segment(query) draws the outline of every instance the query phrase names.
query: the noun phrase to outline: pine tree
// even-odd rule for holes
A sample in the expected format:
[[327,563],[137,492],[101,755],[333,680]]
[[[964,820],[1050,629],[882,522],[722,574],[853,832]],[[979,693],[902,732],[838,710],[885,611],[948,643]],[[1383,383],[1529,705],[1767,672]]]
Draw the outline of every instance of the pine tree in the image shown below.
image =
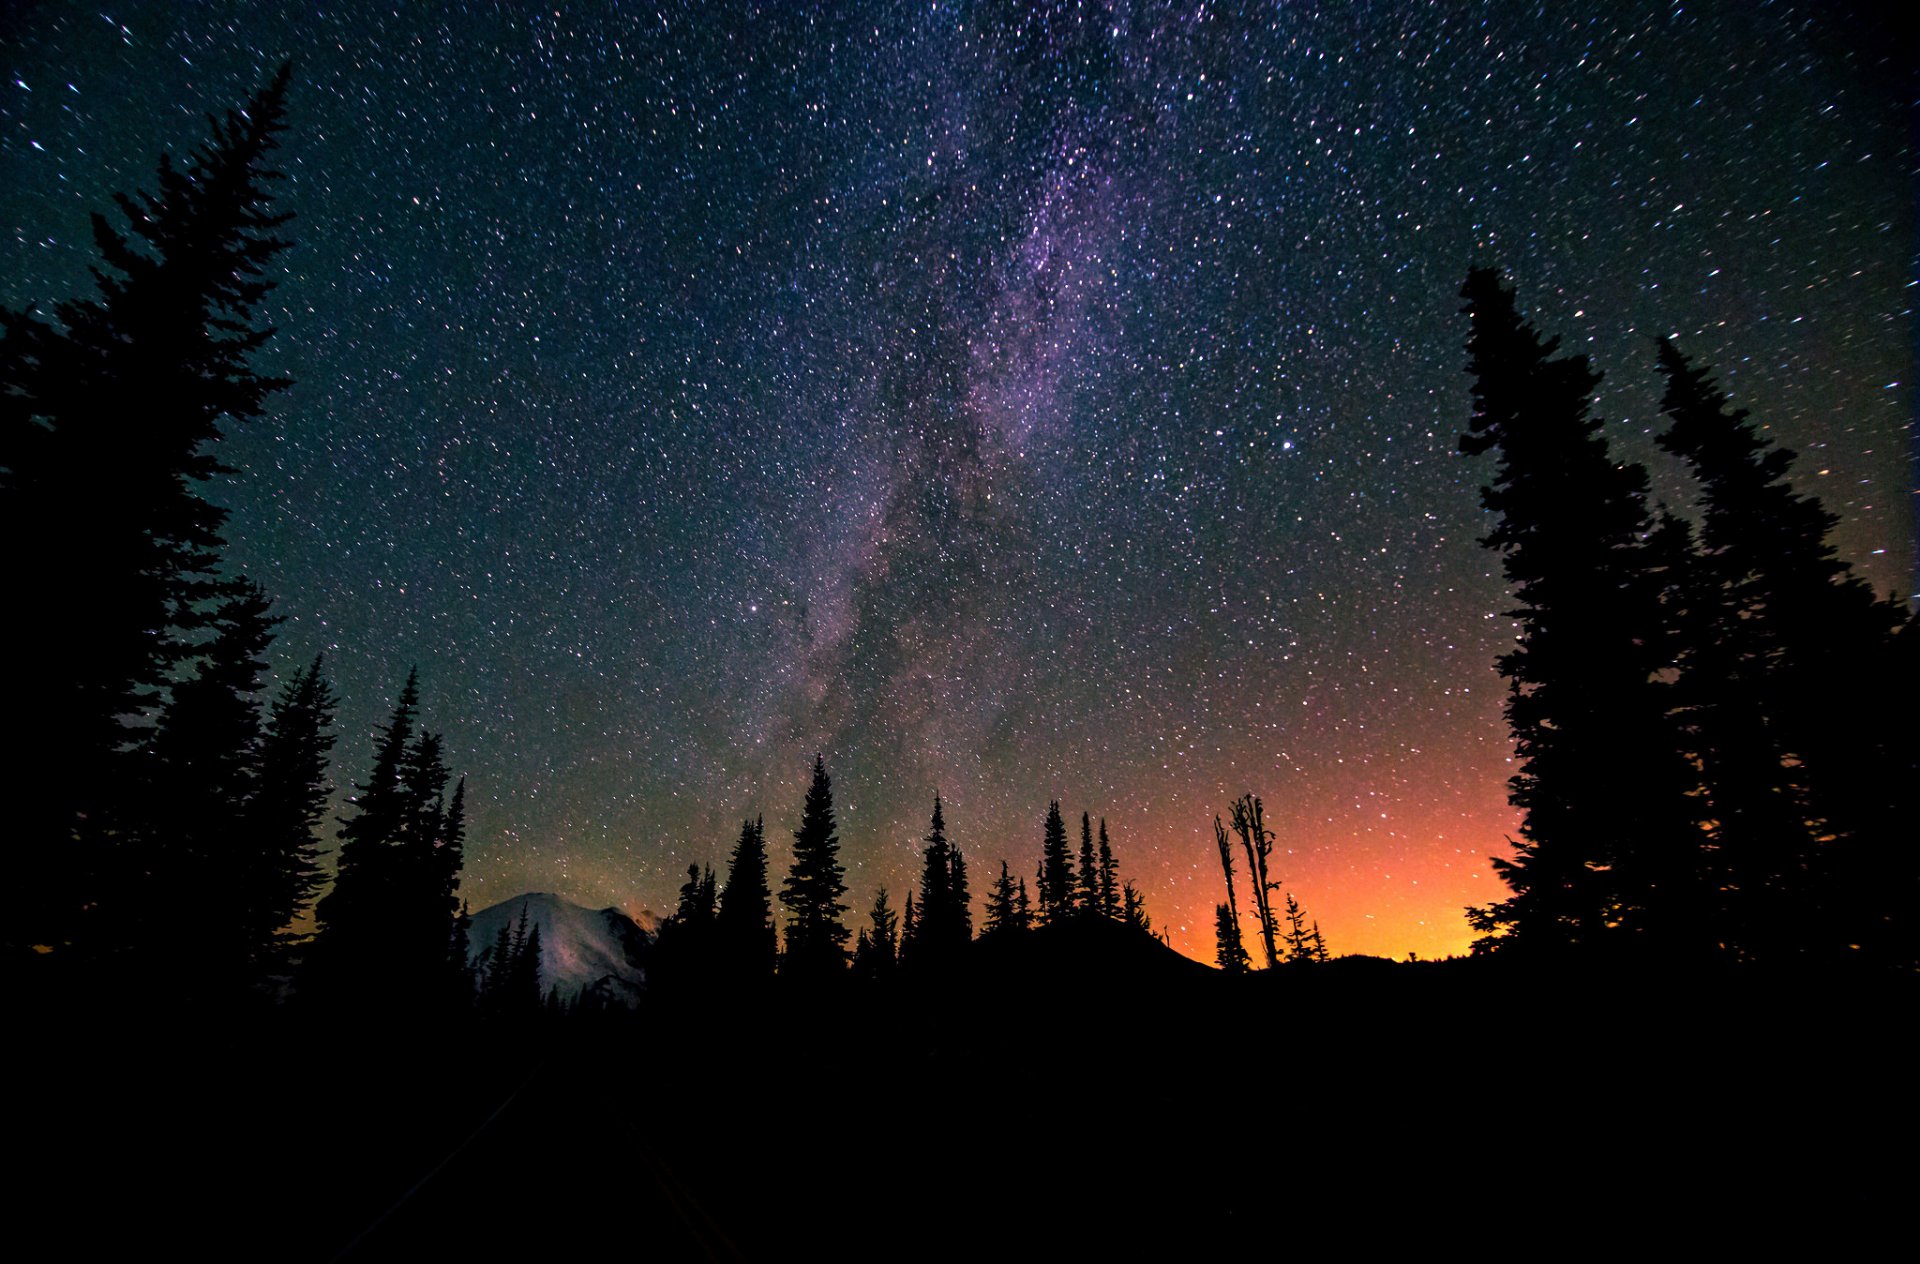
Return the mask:
[[982,933],[982,939],[999,939],[1024,928],[1017,901],[1016,888],[1007,863],[1003,859],[1000,877],[994,882],[987,901],[985,922]]
[[272,261],[287,244],[274,233],[289,217],[270,210],[271,153],[285,124],[286,68],[241,111],[229,111],[183,166],[161,158],[156,192],[117,197],[125,228],[94,215],[97,294],[55,306],[50,320],[34,311],[4,313],[0,333],[0,536],[34,545],[11,552],[10,599],[33,618],[8,622],[8,659],[33,666],[15,676],[9,698],[9,724],[33,737],[10,756],[16,785],[33,788],[11,802],[12,880],[37,895],[7,919],[7,944],[83,951],[97,924],[116,926],[121,892],[139,890],[138,854],[115,844],[136,826],[118,792],[140,783],[123,754],[206,626],[224,512],[198,495],[198,485],[227,471],[208,450],[225,424],[252,419],[284,381],[256,374],[249,363],[273,332],[255,325]]
[[[263,591],[241,580],[214,614],[214,634],[199,654],[193,672],[176,686],[143,753],[145,782],[140,795],[139,824],[126,839],[141,855],[113,868],[140,881],[121,891],[120,916],[134,932],[141,968],[165,966],[176,994],[232,999],[254,979],[255,948],[240,912],[248,902],[255,858],[245,807],[256,792],[261,722],[256,697],[262,686],[273,623]],[[180,920],[177,911],[198,905],[222,911],[220,915]]]
[[1065,829],[1057,800],[1051,802],[1045,824],[1041,867],[1039,875],[1039,917],[1042,925],[1052,925],[1066,920],[1073,908],[1074,876]]
[[1090,913],[1100,911],[1099,871],[1094,847],[1091,821],[1088,813],[1083,810],[1082,829],[1074,901],[1077,910]]
[[1311,950],[1312,958],[1315,962],[1324,964],[1330,959],[1328,950],[1323,936],[1316,920],[1312,926],[1311,939]]
[[772,916],[763,820],[744,821],[732,854],[715,924],[716,954],[721,968],[736,982],[757,982],[772,978],[778,954],[778,944]]
[[890,906],[886,889],[881,887],[877,893],[869,915],[870,928],[860,930],[852,969],[856,976],[876,982],[892,978],[899,953],[899,919]]
[[445,994],[448,945],[457,911],[453,889],[457,884],[461,848],[449,845],[449,826],[458,825],[441,801],[448,776],[438,735],[417,732],[418,676],[411,672],[389,723],[379,737],[372,772],[349,802],[355,813],[340,825],[341,845],[333,887],[316,907],[317,930],[301,985],[310,997],[331,1004],[356,1003],[372,1009],[413,1007],[421,996]]
[[822,758],[817,756],[795,839],[793,863],[779,897],[790,913],[782,972],[802,982],[815,982],[840,976],[845,967],[849,930],[840,920],[847,907],[840,901],[846,890],[840,861],[830,782]]
[[1251,968],[1251,961],[1244,946],[1238,921],[1227,904],[1216,905],[1216,964],[1222,971],[1235,974],[1248,972]]
[[1023,933],[1033,928],[1034,918],[1030,896],[1024,877],[1019,880],[1015,902],[1014,928]]
[[1122,898],[1122,920],[1125,925],[1147,935],[1153,935],[1152,922],[1146,911],[1144,899],[1129,880],[1124,884]]
[[1482,543],[1500,554],[1517,603],[1518,643],[1498,661],[1511,690],[1506,709],[1521,770],[1511,779],[1510,801],[1523,815],[1514,858],[1493,861],[1513,895],[1469,914],[1486,947],[1541,955],[1597,951],[1688,952],[1701,946],[1701,832],[1660,672],[1667,666],[1668,621],[1658,602],[1661,584],[1645,544],[1654,527],[1645,507],[1646,474],[1639,466],[1613,461],[1590,401],[1599,379],[1583,356],[1555,356],[1557,341],[1543,339],[1519,317],[1512,292],[1491,269],[1475,268],[1462,289],[1473,324],[1468,343],[1475,413],[1459,447],[1470,457],[1494,453],[1497,467],[1481,498],[1496,522]]
[[[1672,425],[1657,441],[1688,464],[1699,485],[1699,553],[1683,597],[1687,620],[1675,693],[1710,808],[1711,872],[1727,916],[1719,934],[1741,957],[1785,963],[1835,959],[1856,944],[1865,956],[1918,965],[1909,930],[1907,952],[1893,952],[1889,929],[1908,919],[1920,890],[1913,849],[1896,842],[1914,815],[1911,739],[1881,721],[1890,684],[1896,705],[1920,702],[1893,666],[1892,647],[1904,614],[1895,602],[1879,602],[1829,543],[1838,518],[1788,482],[1796,455],[1764,438],[1710,377],[1663,338],[1657,350],[1667,387],[1662,406]],[[1841,893],[1847,887],[1868,898],[1865,906]]]
[[952,850],[950,894],[951,904],[951,925],[950,934],[954,952],[962,951],[973,939],[973,930],[969,876],[964,856],[958,848]]
[[305,671],[295,675],[275,698],[260,740],[253,795],[246,806],[250,869],[239,913],[243,934],[261,969],[280,964],[293,941],[292,926],[323,883],[315,835],[329,792],[327,764],[335,739],[330,730],[338,704],[317,656]]
[[1117,865],[1110,845],[1105,818],[1101,818],[1099,825],[1098,868],[1099,908],[1106,917],[1117,920],[1121,917],[1120,895],[1117,879]]
[[1315,959],[1313,944],[1313,932],[1308,930],[1305,915],[1294,896],[1287,892],[1285,903],[1285,913],[1289,928],[1283,937],[1287,947],[1287,961],[1291,963],[1312,963]]
[[953,851],[946,837],[941,800],[936,793],[925,848],[914,936],[903,959],[907,965],[920,966],[945,962],[952,957],[959,928],[959,913],[953,887]]

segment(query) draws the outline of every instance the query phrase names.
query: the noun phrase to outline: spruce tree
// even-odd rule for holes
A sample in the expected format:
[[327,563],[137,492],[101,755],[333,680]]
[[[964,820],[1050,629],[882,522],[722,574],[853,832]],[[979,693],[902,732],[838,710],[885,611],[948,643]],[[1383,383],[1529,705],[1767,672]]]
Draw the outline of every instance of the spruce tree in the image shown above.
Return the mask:
[[1894,602],[1879,602],[1829,543],[1838,518],[1789,482],[1796,455],[1761,436],[1744,409],[1735,408],[1709,375],[1663,338],[1657,350],[1667,385],[1662,407],[1672,424],[1657,442],[1686,462],[1698,483],[1699,547],[1683,596],[1686,616],[1675,695],[1710,810],[1710,871],[1726,916],[1718,934],[1739,956],[1778,964],[1811,963],[1856,954],[1914,967],[1915,951],[1889,952],[1920,893],[1914,849],[1898,842],[1914,817],[1911,738],[1882,721],[1887,702],[1913,710],[1914,682],[1897,671],[1891,650],[1903,613]]
[[0,536],[33,544],[10,555],[9,596],[32,619],[8,621],[9,660],[33,665],[13,680],[8,717],[15,731],[33,735],[11,756],[15,784],[33,789],[11,803],[12,880],[36,895],[6,920],[8,945],[84,953],[97,928],[119,926],[120,895],[140,889],[142,860],[110,842],[138,826],[120,792],[143,782],[124,754],[205,628],[225,512],[201,497],[199,485],[227,471],[209,451],[226,424],[251,420],[285,381],[257,374],[249,363],[273,332],[256,323],[274,257],[287,245],[275,232],[289,217],[271,210],[272,154],[285,123],[286,68],[246,106],[212,122],[212,136],[180,166],[162,157],[155,192],[116,197],[125,227],[94,215],[97,293],[55,306],[50,318],[32,310],[4,313],[0,337]]
[[964,854],[957,848],[952,850],[950,894],[950,938],[953,952],[962,951],[973,939],[973,930],[969,876]]
[[315,831],[323,814],[329,790],[326,767],[335,739],[331,731],[337,702],[318,658],[287,682],[273,703],[260,740],[253,794],[246,807],[249,873],[239,913],[245,938],[260,968],[279,965],[294,940],[291,928],[322,884]]
[[1122,923],[1144,934],[1152,935],[1152,922],[1147,913],[1144,900],[1130,880],[1123,885],[1122,902]]
[[349,802],[354,813],[341,824],[335,884],[316,906],[317,933],[308,953],[302,988],[311,998],[333,1004],[360,1004],[374,1009],[416,1006],[420,996],[445,994],[448,945],[457,911],[451,884],[457,882],[461,849],[449,846],[450,814],[440,801],[447,778],[439,736],[417,732],[418,676],[411,672],[391,719],[378,738],[372,772]]
[[[273,623],[266,597],[258,587],[241,580],[213,615],[214,634],[200,652],[191,675],[176,685],[143,754],[144,775],[135,829],[122,841],[140,854],[112,868],[133,882],[119,891],[119,917],[135,932],[136,970],[165,965],[175,994],[232,999],[252,980],[256,957],[244,915],[255,867],[245,808],[256,792],[261,722],[256,697],[261,688]],[[181,908],[209,909],[208,915],[181,920]]]
[[840,863],[830,780],[821,757],[817,756],[795,839],[793,864],[778,896],[790,913],[782,972],[803,983],[817,982],[838,977],[845,969],[849,931],[840,918],[847,908],[840,898],[845,895],[844,871]]
[[1104,916],[1117,920],[1121,917],[1120,895],[1117,877],[1117,865],[1111,848],[1105,819],[1101,818],[1099,823],[1098,866],[1099,907]]
[[772,978],[778,954],[778,944],[772,916],[763,820],[743,820],[740,835],[730,856],[726,884],[721,896],[715,927],[717,964],[736,982],[758,982]]
[[1018,929],[1025,929],[1019,925],[1016,889],[1007,862],[1003,860],[1000,875],[991,888],[986,905],[986,918],[982,932],[982,939],[999,939]]
[[1251,969],[1251,961],[1245,948],[1237,919],[1228,904],[1218,904],[1216,908],[1216,964],[1222,971],[1233,974],[1244,973]]
[[1295,897],[1289,891],[1285,900],[1285,914],[1289,928],[1283,937],[1287,947],[1287,961],[1291,963],[1312,963],[1315,959],[1313,947],[1313,933],[1308,929],[1305,915]]
[[1074,902],[1077,910],[1090,913],[1099,911],[1100,905],[1099,874],[1089,813],[1083,810],[1082,829]]
[[1038,890],[1039,918],[1042,925],[1052,925],[1066,920],[1073,908],[1074,876],[1064,824],[1059,809],[1059,802],[1051,800],[1044,828],[1043,847]]
[[1497,664],[1510,689],[1506,710],[1520,768],[1510,782],[1510,802],[1523,814],[1514,858],[1492,862],[1513,894],[1469,915],[1486,947],[1537,955],[1693,952],[1702,946],[1701,829],[1665,686],[1667,619],[1659,603],[1660,581],[1644,543],[1654,526],[1645,507],[1646,472],[1613,459],[1590,401],[1599,377],[1582,356],[1556,356],[1557,340],[1544,340],[1519,316],[1512,291],[1491,269],[1475,268],[1462,289],[1472,324],[1468,344],[1474,412],[1460,449],[1469,456],[1494,455],[1495,469],[1481,496],[1495,523],[1482,543],[1499,553],[1516,602],[1519,641]]
[[958,927],[958,915],[953,883],[953,852],[946,836],[941,800],[936,793],[925,847],[914,936],[905,958],[906,965],[919,966],[943,962],[951,957]]
[[886,888],[879,888],[869,914],[869,927],[860,931],[853,964],[854,975],[870,981],[879,982],[892,977],[899,955],[899,920],[889,903]]

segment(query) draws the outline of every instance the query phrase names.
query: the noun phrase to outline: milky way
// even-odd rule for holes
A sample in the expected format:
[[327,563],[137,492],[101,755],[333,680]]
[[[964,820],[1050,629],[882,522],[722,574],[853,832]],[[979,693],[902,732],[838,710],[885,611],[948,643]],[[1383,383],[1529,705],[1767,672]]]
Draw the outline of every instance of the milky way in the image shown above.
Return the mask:
[[1649,443],[1659,425],[1650,338],[1671,331],[1801,456],[1798,481],[1844,517],[1838,544],[1879,588],[1912,592],[1910,173],[1898,33],[1821,6],[1621,3],[1514,5],[933,4],[552,6],[260,5],[37,6],[9,19],[0,104],[0,299],[14,306],[80,292],[92,257],[85,216],[201,135],[201,112],[239,102],[287,55],[297,59],[284,202],[299,215],[263,363],[295,380],[268,417],[227,439],[230,559],[277,595],[281,673],[324,651],[345,699],[337,781],[363,777],[372,733],[410,664],[475,793],[466,890],[476,907],[528,888],[659,909],[692,862],[721,861],[743,814],[787,838],[815,751],[833,772],[854,899],[909,881],[935,789],[976,877],[1034,869],[1048,799],[1107,818],[1121,862],[1178,948],[1208,956],[1218,881],[1209,820],[1243,789],[1263,795],[1284,856],[1278,871],[1340,951],[1446,953],[1468,940],[1461,908],[1499,893],[1486,862],[1513,829],[1496,654],[1513,633],[1476,498],[1481,470],[1453,453],[1467,411],[1457,287],[1476,258],[1508,267],[1540,325],[1596,359],[1610,438],[1678,506],[1687,491]]

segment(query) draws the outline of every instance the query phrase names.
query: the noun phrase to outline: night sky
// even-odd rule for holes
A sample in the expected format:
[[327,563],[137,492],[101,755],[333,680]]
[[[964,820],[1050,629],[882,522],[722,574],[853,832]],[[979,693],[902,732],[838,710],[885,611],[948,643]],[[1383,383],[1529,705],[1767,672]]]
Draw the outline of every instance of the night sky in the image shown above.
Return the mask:
[[1595,358],[1615,453],[1648,461],[1667,500],[1685,490],[1648,440],[1660,427],[1651,338],[1671,332],[1801,457],[1798,480],[1844,517],[1837,544],[1879,589],[1913,592],[1911,264],[1915,227],[1904,36],[1819,6],[1751,3],[1351,4],[623,4],[9,4],[0,37],[0,301],[14,306],[83,292],[93,254],[85,215],[203,136],[202,113],[234,104],[295,57],[284,204],[298,215],[261,367],[296,379],[267,416],[226,439],[229,563],[266,584],[286,620],[273,653],[282,675],[323,651],[344,699],[335,780],[357,780],[409,664],[472,792],[466,892],[476,908],[529,888],[632,909],[669,907],[689,861],[723,863],[743,815],[765,813],[780,874],[815,751],[833,773],[852,905],[911,880],[936,787],[979,896],[1003,857],[1031,879],[1048,799],[1107,818],[1118,857],[1176,947],[1209,960],[1220,881],[1209,821],[1243,790],[1261,794],[1280,841],[1277,871],[1340,952],[1437,955],[1466,946],[1462,907],[1503,893],[1485,860],[1515,828],[1496,654],[1514,633],[1476,495],[1486,466],[1453,454],[1468,408],[1458,288],[1470,261],[1500,262],[1543,327]]

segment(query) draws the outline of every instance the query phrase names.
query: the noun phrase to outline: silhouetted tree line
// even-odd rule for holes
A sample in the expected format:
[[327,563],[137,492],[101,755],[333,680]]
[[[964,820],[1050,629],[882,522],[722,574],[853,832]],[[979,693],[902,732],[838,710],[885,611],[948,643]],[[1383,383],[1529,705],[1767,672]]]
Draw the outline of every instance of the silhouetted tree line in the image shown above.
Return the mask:
[[1648,504],[1648,471],[1613,457],[1591,401],[1600,376],[1582,355],[1563,355],[1517,313],[1513,291],[1493,269],[1474,268],[1463,285],[1474,412],[1460,450],[1495,462],[1482,498],[1495,523],[1483,543],[1500,554],[1516,600],[1517,642],[1497,663],[1511,690],[1506,709],[1519,760],[1510,799],[1523,816],[1513,858],[1492,861],[1512,894],[1470,914],[1482,951],[1538,960],[1559,958],[1722,959],[1799,967],[1850,961],[1905,970],[1919,967],[1920,862],[1912,838],[1916,789],[1915,622],[1902,601],[1877,598],[1828,542],[1837,518],[1789,482],[1795,454],[1777,446],[1668,338],[1654,348],[1666,384],[1659,446],[1685,464],[1697,492],[1688,518]]
[[[762,819],[745,821],[722,887],[709,866],[691,865],[674,913],[660,925],[647,981],[650,995],[669,1000],[756,985],[776,979],[810,988],[848,978],[877,984],[894,978],[935,975],[954,966],[975,940],[971,888],[967,859],[948,837],[944,804],[935,794],[917,890],[910,888],[898,909],[885,888],[878,889],[849,955],[843,868],[840,864],[830,776],[817,756],[795,835],[794,860],[778,897],[787,907],[784,950],[777,952]],[[1154,934],[1144,901],[1131,882],[1121,883],[1104,819],[1099,823],[1097,846],[1091,816],[1083,813],[1079,871],[1068,854],[1058,801],[1051,803],[1043,828],[1039,907],[1034,907],[1025,879],[1015,880],[1006,859],[986,898],[981,939],[1004,940],[1083,917],[1112,919],[1149,936]]]

